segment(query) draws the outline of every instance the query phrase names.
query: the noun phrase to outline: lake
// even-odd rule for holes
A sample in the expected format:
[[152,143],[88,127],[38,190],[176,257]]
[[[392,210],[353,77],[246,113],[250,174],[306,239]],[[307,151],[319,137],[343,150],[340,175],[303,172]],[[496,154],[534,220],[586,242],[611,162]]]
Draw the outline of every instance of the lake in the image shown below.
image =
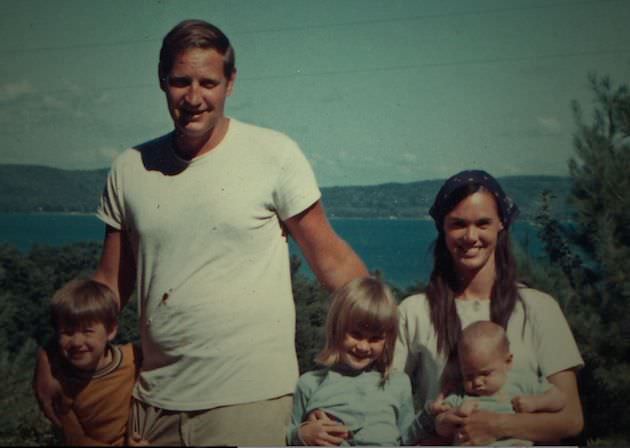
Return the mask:
[[[358,219],[333,218],[331,223],[340,236],[348,242],[365,262],[370,270],[379,269],[388,282],[403,288],[428,279],[432,263],[431,244],[437,234],[432,221],[416,220]],[[0,242],[11,244],[26,253],[34,244],[43,245],[58,246],[81,241],[102,241],[105,226],[94,215],[42,213],[32,214],[8,213],[0,213]],[[542,251],[541,244],[532,225],[525,222],[517,222],[513,230],[513,238],[533,256],[539,255]],[[304,261],[300,272],[313,276]],[[290,247],[291,253],[300,254],[296,246],[292,241]]]

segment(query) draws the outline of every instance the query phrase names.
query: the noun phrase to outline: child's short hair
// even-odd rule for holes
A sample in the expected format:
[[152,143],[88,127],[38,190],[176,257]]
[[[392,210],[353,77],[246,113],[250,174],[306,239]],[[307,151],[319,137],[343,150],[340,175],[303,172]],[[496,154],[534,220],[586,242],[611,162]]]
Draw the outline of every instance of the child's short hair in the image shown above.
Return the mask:
[[50,304],[52,324],[56,331],[63,327],[71,329],[80,328],[91,323],[98,322],[103,324],[108,331],[113,330],[117,322],[118,308],[115,293],[106,285],[91,279],[76,279],[70,281],[55,293]]
[[366,330],[370,332],[385,334],[385,343],[383,353],[379,359],[375,361],[375,365],[386,380],[392,363],[398,331],[398,309],[396,301],[391,291],[384,282],[374,277],[370,276],[352,280],[344,286],[335,291],[332,296],[332,301],[329,308],[326,321],[326,341],[324,349],[318,354],[315,360],[319,365],[331,366],[340,361],[340,352],[346,333],[354,329]]

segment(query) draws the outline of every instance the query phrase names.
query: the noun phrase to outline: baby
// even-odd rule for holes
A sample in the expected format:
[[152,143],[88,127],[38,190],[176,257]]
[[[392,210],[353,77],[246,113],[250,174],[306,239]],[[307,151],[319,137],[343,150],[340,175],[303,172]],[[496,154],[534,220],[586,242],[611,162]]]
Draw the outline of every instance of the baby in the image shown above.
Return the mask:
[[[465,328],[458,342],[457,351],[463,394],[451,394],[443,400],[438,399],[428,406],[428,413],[437,419],[445,412],[456,408],[459,415],[468,415],[477,409],[501,413],[510,413],[557,412],[564,408],[566,401],[564,394],[553,385],[545,380],[512,368],[513,364],[513,356],[509,348],[509,343],[503,327],[489,321],[478,321]],[[532,441],[507,439],[498,441],[496,445],[532,445]],[[415,424],[427,420],[419,415]]]

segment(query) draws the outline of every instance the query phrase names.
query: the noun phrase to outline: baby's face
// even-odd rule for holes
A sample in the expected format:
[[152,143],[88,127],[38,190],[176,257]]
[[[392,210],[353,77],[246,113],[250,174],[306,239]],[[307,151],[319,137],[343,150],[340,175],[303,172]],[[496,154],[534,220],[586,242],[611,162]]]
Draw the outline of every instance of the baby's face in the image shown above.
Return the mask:
[[477,396],[489,396],[493,395],[499,391],[505,383],[507,376],[512,364],[512,354],[499,351],[485,350],[478,350],[467,353],[460,354],[459,359],[464,388],[467,394]]

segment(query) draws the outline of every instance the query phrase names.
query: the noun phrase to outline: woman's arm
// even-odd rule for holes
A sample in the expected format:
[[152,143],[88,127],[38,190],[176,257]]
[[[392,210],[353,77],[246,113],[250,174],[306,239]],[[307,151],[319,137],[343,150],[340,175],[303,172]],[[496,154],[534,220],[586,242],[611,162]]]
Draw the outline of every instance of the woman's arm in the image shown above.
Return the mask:
[[560,412],[552,412],[508,414],[500,414],[484,411],[478,411],[462,419],[461,425],[455,434],[455,439],[458,444],[475,445],[486,445],[503,438],[513,438],[529,440],[539,442],[556,442],[562,439],[575,436],[583,430],[583,415],[577,385],[575,372],[570,369],[550,375],[547,380],[560,390],[566,397],[566,405]]

